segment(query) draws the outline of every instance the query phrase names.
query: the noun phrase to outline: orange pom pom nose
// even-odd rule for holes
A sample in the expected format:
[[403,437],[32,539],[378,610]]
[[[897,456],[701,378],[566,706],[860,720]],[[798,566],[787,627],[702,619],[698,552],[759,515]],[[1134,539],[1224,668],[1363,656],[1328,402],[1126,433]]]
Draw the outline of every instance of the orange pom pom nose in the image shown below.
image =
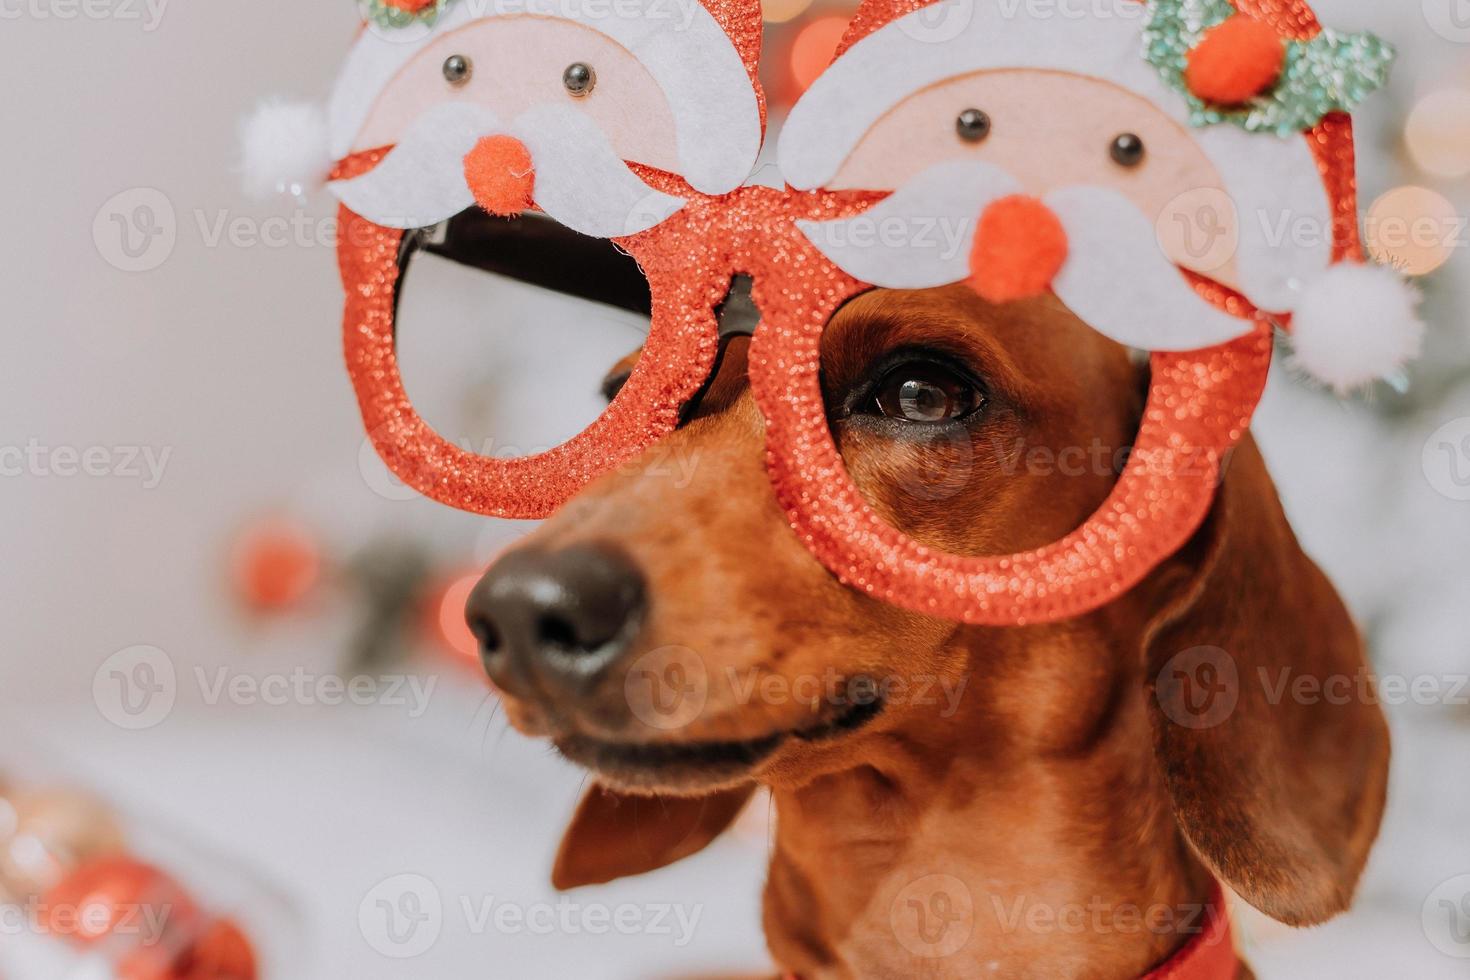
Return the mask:
[[971,255],[971,287],[982,297],[993,303],[1002,303],[1039,295],[1046,291],[1060,270],[1068,254],[1068,240],[1060,220],[1041,200],[1026,195],[1014,195],[997,200],[988,207],[980,218]]
[[481,139],[463,160],[466,181],[478,204],[486,211],[494,215],[511,216],[533,207],[534,169],[530,152],[519,140],[505,135],[496,135]]
[[1286,54],[1285,42],[1269,25],[1244,14],[1237,14],[1206,32],[1202,40],[1187,55],[1185,81],[1192,93],[1206,102],[1222,105],[1235,105],[1243,103],[1271,88],[1280,76],[1284,67]]

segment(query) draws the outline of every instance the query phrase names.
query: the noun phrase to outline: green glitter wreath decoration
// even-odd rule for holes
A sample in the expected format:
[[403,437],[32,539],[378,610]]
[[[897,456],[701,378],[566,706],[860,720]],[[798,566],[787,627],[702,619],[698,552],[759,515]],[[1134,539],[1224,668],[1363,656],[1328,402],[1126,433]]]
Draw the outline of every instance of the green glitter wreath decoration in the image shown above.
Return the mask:
[[1325,29],[1309,41],[1288,41],[1282,74],[1272,89],[1239,106],[1221,106],[1204,101],[1190,91],[1185,79],[1188,52],[1201,41],[1206,31],[1238,13],[1231,0],[1147,0],[1152,15],[1144,31],[1144,58],[1158,70],[1166,84],[1184,96],[1190,107],[1190,124],[1199,127],[1229,122],[1251,132],[1269,132],[1284,136],[1312,129],[1330,112],[1348,112],[1386,84],[1396,54],[1392,46],[1370,33],[1348,34]]
[[444,11],[454,0],[435,0],[417,11],[408,11],[392,5],[386,0],[359,0],[359,4],[365,19],[384,29],[399,29],[419,24],[432,28]]

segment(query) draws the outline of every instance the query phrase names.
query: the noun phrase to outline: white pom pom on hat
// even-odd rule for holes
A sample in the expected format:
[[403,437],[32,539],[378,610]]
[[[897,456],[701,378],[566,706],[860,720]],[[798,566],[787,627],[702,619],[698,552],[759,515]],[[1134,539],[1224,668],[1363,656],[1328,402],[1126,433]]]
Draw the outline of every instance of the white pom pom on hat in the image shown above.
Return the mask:
[[276,195],[287,195],[300,198],[324,186],[333,164],[328,147],[328,133],[325,112],[321,107],[310,103],[277,99],[264,102],[240,124],[242,155],[241,171],[245,190],[254,197],[267,198]]
[[1391,267],[1348,260],[1332,265],[1307,286],[1291,315],[1290,331],[1295,365],[1341,394],[1397,374],[1420,353],[1425,329],[1417,310],[1418,290]]

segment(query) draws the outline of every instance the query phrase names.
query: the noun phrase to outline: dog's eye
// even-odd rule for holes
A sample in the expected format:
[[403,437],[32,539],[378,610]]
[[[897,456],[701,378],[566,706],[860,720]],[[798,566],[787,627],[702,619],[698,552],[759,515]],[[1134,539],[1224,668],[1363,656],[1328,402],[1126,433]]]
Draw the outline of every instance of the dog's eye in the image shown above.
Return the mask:
[[459,87],[465,85],[469,81],[473,71],[472,61],[467,57],[456,54],[447,58],[443,64],[442,70],[444,77],[452,86]]
[[563,84],[570,95],[577,98],[581,98],[590,94],[596,83],[596,73],[590,65],[577,61],[566,68],[563,75]]
[[875,410],[886,417],[907,422],[930,424],[964,419],[983,407],[985,398],[975,384],[939,365],[915,363],[901,366],[891,371],[877,386],[873,400]]

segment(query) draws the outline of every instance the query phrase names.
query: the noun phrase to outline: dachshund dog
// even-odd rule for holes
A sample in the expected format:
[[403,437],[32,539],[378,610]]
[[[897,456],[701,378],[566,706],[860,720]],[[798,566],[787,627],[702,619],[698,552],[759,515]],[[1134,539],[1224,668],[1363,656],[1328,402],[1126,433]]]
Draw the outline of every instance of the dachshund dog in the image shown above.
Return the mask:
[[[513,725],[589,769],[595,778],[564,839],[552,877],[564,889],[658,868],[699,850],[727,828],[758,785],[770,788],[777,818],[763,907],[768,946],[781,971],[800,977],[1138,978],[1165,961],[1188,939],[1188,910],[1206,906],[1220,881],[1262,912],[1293,926],[1320,923],[1347,908],[1381,819],[1390,749],[1358,634],[1332,586],[1297,545],[1255,444],[1247,437],[1228,461],[1212,511],[1187,545],[1135,589],[1081,619],[1004,629],[960,625],[888,606],[836,581],[791,533],[765,475],[762,423],[745,381],[746,339],[734,338],[682,427],[639,458],[600,478],[487,571],[466,611]],[[1107,497],[1140,419],[1148,373],[1127,350],[1088,328],[1051,296],[994,307],[959,285],[926,291],[871,291],[835,314],[823,340],[822,383],[834,438],[858,487],[889,523],[941,550],[982,556],[1042,547],[1078,527]],[[957,939],[935,938],[960,917]]]

